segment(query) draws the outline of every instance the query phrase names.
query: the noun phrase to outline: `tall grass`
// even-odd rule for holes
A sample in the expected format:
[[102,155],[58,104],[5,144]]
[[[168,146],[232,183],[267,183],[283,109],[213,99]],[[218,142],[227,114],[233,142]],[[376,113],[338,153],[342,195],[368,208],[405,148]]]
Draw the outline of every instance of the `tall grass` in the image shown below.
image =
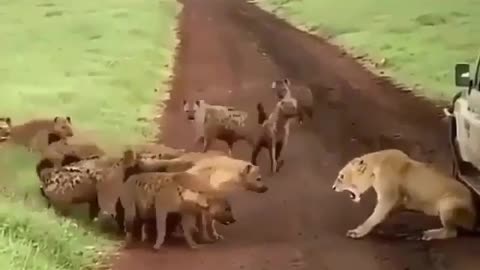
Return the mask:
[[399,81],[411,86],[419,85],[419,93],[435,99],[450,99],[455,92],[453,72],[455,63],[460,62],[474,62],[479,52],[480,37],[477,33],[480,17],[476,15],[480,10],[480,2],[472,0],[444,1],[430,0],[405,0],[401,1],[391,0],[378,1],[372,0],[349,0],[341,2],[333,0],[257,0],[260,6],[273,11],[297,25],[301,26],[323,35],[332,37],[334,42],[353,48],[352,52],[356,54],[365,54],[378,63],[382,58],[386,59],[385,71]]
[[[83,134],[88,134],[102,146],[115,148],[130,143],[137,143],[153,136],[157,131],[152,119],[160,111],[156,104],[167,97],[166,81],[171,73],[174,48],[176,44],[175,30],[176,16],[179,10],[176,1],[165,0],[139,1],[123,0],[79,1],[42,0],[34,2],[26,0],[0,0],[0,116],[10,116],[15,124],[37,117],[71,116],[75,130]],[[0,149],[0,187],[10,196],[0,195],[0,268],[5,269],[84,269],[95,264],[99,254],[109,251],[116,245],[104,235],[91,230],[94,226],[79,226],[82,222],[60,218],[46,210],[38,191],[39,184],[33,169],[38,158],[19,147],[2,145]]]

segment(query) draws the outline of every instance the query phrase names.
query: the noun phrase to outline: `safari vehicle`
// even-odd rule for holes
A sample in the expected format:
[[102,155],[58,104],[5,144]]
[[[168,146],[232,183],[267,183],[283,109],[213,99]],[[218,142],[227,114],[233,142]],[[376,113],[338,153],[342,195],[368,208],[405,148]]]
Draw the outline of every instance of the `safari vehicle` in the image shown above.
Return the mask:
[[457,64],[455,67],[455,85],[464,88],[453,97],[450,107],[444,109],[444,113],[448,117],[450,146],[452,151],[453,159],[453,174],[455,177],[469,186],[480,196],[480,84],[479,80],[480,64],[480,57],[477,60],[475,71],[472,78],[469,64]]

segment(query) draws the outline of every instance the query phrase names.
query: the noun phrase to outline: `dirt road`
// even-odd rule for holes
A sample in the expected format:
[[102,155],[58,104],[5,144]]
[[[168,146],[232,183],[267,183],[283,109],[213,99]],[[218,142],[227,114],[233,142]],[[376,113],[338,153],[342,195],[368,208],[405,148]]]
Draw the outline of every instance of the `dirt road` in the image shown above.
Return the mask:
[[[192,144],[192,130],[182,111],[182,99],[203,98],[211,103],[228,104],[255,113],[255,104],[261,100],[271,108],[274,100],[269,87],[272,80],[288,75],[294,82],[305,83],[313,89],[316,101],[314,120],[301,127],[296,125],[292,127],[292,137],[285,153],[286,164],[278,175],[266,180],[271,189],[265,194],[241,193],[233,199],[234,209],[238,222],[228,227],[221,227],[225,240],[196,251],[189,250],[184,243],[171,246],[156,254],[149,247],[124,251],[115,264],[114,269],[213,270],[244,269],[248,270],[319,269],[412,270],[445,269],[473,270],[479,268],[480,239],[465,238],[437,243],[428,243],[394,239],[377,232],[363,240],[352,240],[345,237],[345,232],[361,223],[372,212],[373,194],[369,194],[360,205],[352,204],[347,194],[334,193],[330,188],[340,166],[359,153],[390,147],[402,148],[416,158],[436,163],[446,170],[450,168],[445,125],[441,120],[440,110],[431,104],[398,89],[386,80],[375,77],[338,49],[317,38],[301,32],[252,5],[240,0],[183,0],[184,8],[180,20],[180,36],[181,40],[171,95],[161,127],[161,139],[168,145],[185,148]],[[377,230],[387,232],[416,230],[438,225],[436,220],[413,214],[402,214],[391,219]],[[244,143],[234,149],[234,156],[248,159],[251,150]],[[268,169],[266,153],[262,152],[260,165]],[[222,143],[217,143],[216,149],[226,149]]]

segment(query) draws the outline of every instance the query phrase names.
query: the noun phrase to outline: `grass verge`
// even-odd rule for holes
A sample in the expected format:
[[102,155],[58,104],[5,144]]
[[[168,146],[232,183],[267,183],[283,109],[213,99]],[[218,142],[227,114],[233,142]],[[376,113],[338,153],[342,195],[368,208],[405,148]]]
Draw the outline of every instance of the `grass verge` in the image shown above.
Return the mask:
[[420,1],[410,0],[399,1],[391,0],[380,1],[370,0],[347,1],[341,4],[334,0],[256,0],[260,6],[285,18],[294,24],[310,31],[330,38],[335,43],[346,47],[353,54],[359,56],[365,56],[375,63],[382,63],[382,58],[386,60],[384,65],[380,67],[386,74],[394,78],[399,82],[416,89],[419,95],[424,95],[431,99],[449,100],[456,91],[454,84],[454,65],[458,62],[464,62],[473,63],[476,59],[479,49],[480,38],[477,34],[477,26],[480,22],[476,12],[480,10],[480,2],[469,0],[447,1],[424,0]]
[[[70,115],[75,129],[88,136],[106,148],[113,148],[151,138],[157,131],[151,121],[158,112],[157,102],[168,97],[165,83],[171,73],[176,38],[175,34],[176,18],[179,8],[176,1],[160,0],[153,1],[107,0],[99,2],[81,1],[40,0],[35,3],[25,0],[10,1],[0,0],[0,36],[2,40],[0,47],[0,72],[2,76],[0,83],[0,116],[11,116],[14,125],[33,118],[61,115]],[[114,242],[98,232],[86,230],[92,226],[83,227],[62,218],[56,218],[51,211],[46,210],[38,192],[38,181],[33,170],[38,157],[17,146],[2,145],[0,149],[0,184],[4,194],[0,196],[0,265],[5,269],[84,269],[95,264],[99,254],[104,254],[115,246]]]

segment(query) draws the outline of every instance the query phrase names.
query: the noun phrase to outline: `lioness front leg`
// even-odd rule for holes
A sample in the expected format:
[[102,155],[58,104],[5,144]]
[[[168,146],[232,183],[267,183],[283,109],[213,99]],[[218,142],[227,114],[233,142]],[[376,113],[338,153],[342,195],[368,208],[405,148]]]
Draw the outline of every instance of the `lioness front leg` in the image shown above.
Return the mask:
[[196,220],[194,215],[187,214],[183,214],[182,217],[182,225],[184,236],[190,248],[195,249],[199,248],[202,245],[200,245],[194,241],[193,236],[193,231],[196,230]]
[[379,198],[379,199],[372,214],[368,217],[366,221],[353,230],[349,230],[346,235],[351,238],[361,238],[368,234],[374,227],[385,220],[385,219],[396,204],[396,200],[394,199]]
[[156,207],[156,220],[157,238],[153,248],[158,251],[162,246],[164,242],[166,231],[166,224],[168,212],[164,210],[157,206]]

